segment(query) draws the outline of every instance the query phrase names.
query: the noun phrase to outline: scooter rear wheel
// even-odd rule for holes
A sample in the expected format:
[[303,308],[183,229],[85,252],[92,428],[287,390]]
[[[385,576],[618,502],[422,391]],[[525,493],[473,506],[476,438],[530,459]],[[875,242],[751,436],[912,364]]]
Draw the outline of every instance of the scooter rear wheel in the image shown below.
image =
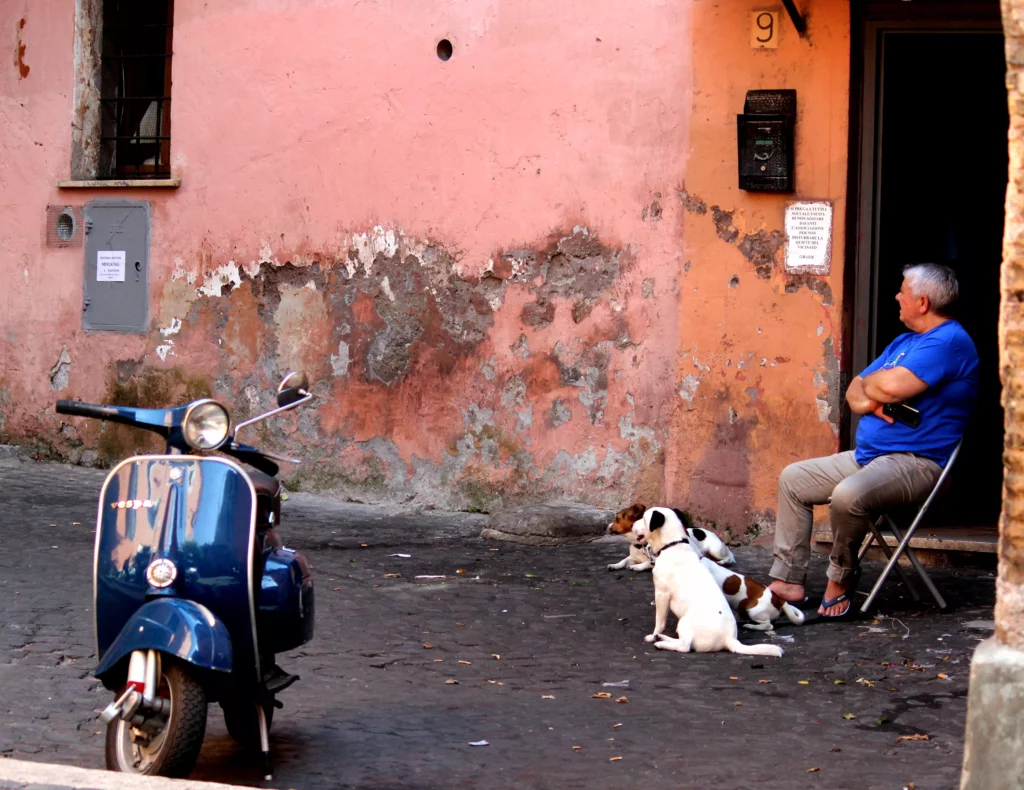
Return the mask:
[[113,771],[178,778],[186,778],[194,768],[204,739],[207,714],[207,700],[203,688],[186,668],[177,664],[167,665],[159,683],[158,696],[170,700],[170,711],[166,717],[155,714],[148,717],[141,727],[117,718],[108,725],[105,752],[107,769]]
[[[256,707],[257,703],[246,701],[230,701],[222,700],[220,704],[223,710],[226,727],[231,738],[241,746],[260,751],[260,734],[258,713]],[[264,709],[267,724],[268,734],[272,724],[274,712],[274,705],[268,705]]]

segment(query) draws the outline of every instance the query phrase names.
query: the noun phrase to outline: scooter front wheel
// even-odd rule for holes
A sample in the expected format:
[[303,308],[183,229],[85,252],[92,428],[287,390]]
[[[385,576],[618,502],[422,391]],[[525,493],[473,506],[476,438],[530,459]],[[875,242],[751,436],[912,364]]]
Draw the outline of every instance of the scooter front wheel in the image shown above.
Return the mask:
[[163,713],[137,714],[130,722],[117,718],[108,725],[106,737],[106,767],[113,771],[178,778],[186,778],[194,768],[204,739],[207,714],[207,699],[202,687],[191,673],[182,665],[170,664],[165,669],[158,685],[157,697],[162,701]]

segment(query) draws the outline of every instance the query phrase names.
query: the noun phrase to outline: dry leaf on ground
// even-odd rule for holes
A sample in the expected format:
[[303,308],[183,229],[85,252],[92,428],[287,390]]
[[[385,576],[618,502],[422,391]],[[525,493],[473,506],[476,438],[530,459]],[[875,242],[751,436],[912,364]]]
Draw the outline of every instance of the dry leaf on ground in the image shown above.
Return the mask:
[[444,684],[453,685],[459,684],[459,681],[458,681],[454,679],[447,679]]
[[607,692],[599,692],[592,695],[591,694],[591,698],[598,699],[610,699],[612,695]]
[[572,748],[574,751],[578,751],[582,749],[583,747],[579,745],[573,745]]
[[617,761],[621,761],[623,757],[619,756],[614,756],[609,759],[613,762]]
[[772,681],[768,679],[762,679],[758,680],[759,685],[760,684],[768,684],[772,683]]
[[846,713],[841,716],[845,720],[851,720],[856,718],[855,714],[850,713]]
[[433,645],[429,643],[423,643],[422,647],[425,649],[433,649]]
[[799,683],[797,684],[804,685],[810,685],[810,681],[805,680],[801,680],[797,682]]
[[541,699],[555,699],[555,696],[553,695],[542,695]]
[[821,771],[820,767],[811,767],[813,768],[806,769],[805,773],[812,773]]
[[613,728],[618,728],[622,726],[622,723],[617,723],[613,725]]
[[495,660],[500,660],[501,657],[500,654],[495,653],[491,653],[491,658]]
[[919,734],[899,736],[896,741],[897,743],[901,743],[905,741],[930,741],[930,736],[926,734]]
[[947,679],[948,676],[944,673],[940,673],[936,676],[940,679]]
[[469,661],[463,660],[459,660],[458,664],[459,663],[461,665],[471,665],[471,662]]
[[739,680],[739,677],[735,676],[730,676],[728,680],[735,681]]
[[615,702],[620,703],[628,703],[629,701],[628,697],[624,696],[622,696],[615,699]]

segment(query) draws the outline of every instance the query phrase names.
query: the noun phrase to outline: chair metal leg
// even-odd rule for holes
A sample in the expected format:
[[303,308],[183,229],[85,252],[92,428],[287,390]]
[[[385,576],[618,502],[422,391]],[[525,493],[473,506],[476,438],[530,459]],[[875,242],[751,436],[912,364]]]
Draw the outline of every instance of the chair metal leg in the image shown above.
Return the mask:
[[[892,558],[893,550],[889,548],[878,526],[885,516],[878,518],[871,526],[871,533],[862,548],[858,556],[858,562],[862,559],[869,549],[872,542],[876,542],[888,559]],[[912,598],[916,602],[920,602],[921,598],[909,574],[903,566],[897,563],[895,567]],[[894,532],[898,542],[902,537]]]
[[911,539],[926,511],[931,499],[931,496],[918,513],[913,522],[904,535],[900,536],[898,527],[894,523],[890,517],[886,516],[895,535],[900,542],[861,608],[861,613],[867,613],[873,603],[875,597],[894,567],[898,565],[898,561],[901,554],[906,553],[916,571],[938,605],[940,609],[945,609],[947,604],[939,592],[909,545]]
[[[902,544],[906,542],[905,552],[922,581],[932,595],[940,609],[944,609],[948,606],[945,601],[931,580],[929,575],[920,562],[915,552],[909,544],[909,537],[900,535],[899,528],[888,515],[886,517],[895,536]],[[912,526],[915,529],[920,518],[917,518]],[[919,515],[923,516],[923,512]]]

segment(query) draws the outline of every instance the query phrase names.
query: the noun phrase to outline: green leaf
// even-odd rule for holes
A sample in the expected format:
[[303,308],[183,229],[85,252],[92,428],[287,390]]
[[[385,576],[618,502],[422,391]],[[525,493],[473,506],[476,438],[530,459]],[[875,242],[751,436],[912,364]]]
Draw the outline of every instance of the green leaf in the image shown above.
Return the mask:
[[844,685],[846,684],[844,680],[840,679],[835,679],[834,681],[834,685]]
[[525,578],[536,578],[536,574],[530,573],[526,573],[525,576]]
[[876,724],[881,725],[883,725],[889,721],[889,717],[887,715],[883,715],[878,719],[876,720]]
[[843,720],[848,720],[848,721],[856,718],[855,714],[850,713],[846,713],[842,715]]

